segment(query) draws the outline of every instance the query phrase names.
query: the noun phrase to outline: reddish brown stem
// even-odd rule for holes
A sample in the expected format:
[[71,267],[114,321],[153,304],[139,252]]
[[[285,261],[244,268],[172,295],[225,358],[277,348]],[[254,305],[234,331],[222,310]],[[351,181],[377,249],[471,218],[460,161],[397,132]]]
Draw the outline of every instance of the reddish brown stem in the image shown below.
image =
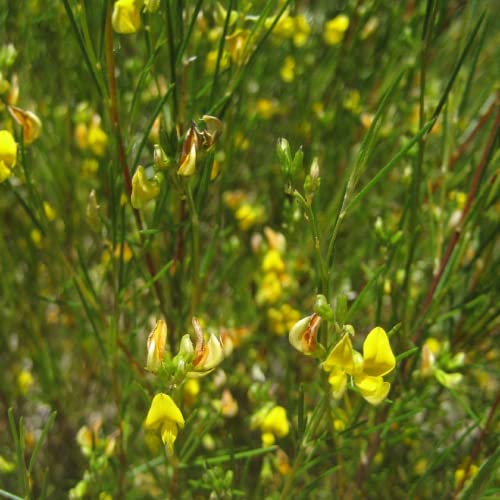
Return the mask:
[[[458,223],[449,242],[439,268],[432,281],[431,285],[422,305],[421,311],[419,316],[423,317],[426,313],[432,302],[437,287],[450,260],[452,254],[461,236],[463,223],[468,215],[474,200],[476,196],[480,181],[482,177],[495,141],[500,124],[500,110],[496,117],[485,148],[483,154],[473,177],[465,205]],[[423,330],[420,327],[415,333],[412,340],[416,344],[418,344]]]

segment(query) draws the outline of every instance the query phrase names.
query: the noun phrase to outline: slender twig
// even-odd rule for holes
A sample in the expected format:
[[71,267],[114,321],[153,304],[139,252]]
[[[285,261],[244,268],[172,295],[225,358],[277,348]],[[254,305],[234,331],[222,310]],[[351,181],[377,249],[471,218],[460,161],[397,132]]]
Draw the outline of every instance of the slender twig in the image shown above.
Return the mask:
[[[121,131],[119,116],[117,91],[115,73],[115,61],[113,47],[113,33],[111,21],[111,2],[107,10],[105,33],[106,59],[108,78],[110,99],[109,104],[109,112],[112,125],[115,131],[118,149],[119,163],[121,168],[125,186],[129,199],[132,192],[132,182],[129,168],[127,164],[125,148],[123,142]],[[134,216],[144,254],[145,262],[149,273],[153,279],[157,275],[151,253],[146,248],[146,240],[142,232],[144,228],[140,212],[136,209],[133,209]],[[170,325],[165,309],[165,304],[161,287],[159,281],[155,281],[153,285],[160,307],[169,327]]]

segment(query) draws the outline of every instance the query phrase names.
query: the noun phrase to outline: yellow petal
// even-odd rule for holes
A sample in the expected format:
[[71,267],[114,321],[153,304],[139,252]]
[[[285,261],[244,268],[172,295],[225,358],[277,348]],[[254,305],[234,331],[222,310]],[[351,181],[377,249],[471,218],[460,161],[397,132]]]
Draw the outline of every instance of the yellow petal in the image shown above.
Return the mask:
[[261,429],[263,433],[269,432],[279,437],[285,437],[289,432],[289,425],[285,408],[279,406],[275,406],[265,417],[261,425]]
[[154,397],[144,425],[147,430],[154,430],[162,426],[167,422],[171,422],[183,427],[185,423],[182,413],[173,400],[167,395],[163,393],[159,393]]
[[388,337],[384,329],[380,327],[375,327],[368,335],[363,345],[364,369],[365,374],[373,376],[382,376],[392,371],[395,367],[396,361],[390,345]]
[[334,367],[330,373],[328,381],[332,388],[332,392],[334,399],[338,400],[341,399],[345,391],[347,384],[347,377],[346,373],[342,370],[338,368]]
[[390,382],[385,382],[381,376],[375,376],[359,375],[354,378],[355,385],[357,386],[365,400],[372,405],[378,405],[385,399],[390,389]]
[[132,179],[132,186],[131,203],[134,208],[139,209],[143,207],[147,202],[157,197],[160,193],[160,187],[158,183],[153,180],[148,180],[143,167],[139,165]]
[[159,320],[153,330],[148,337],[147,342],[147,361],[146,366],[151,371],[157,371],[160,367],[165,355],[165,348],[167,336],[167,325],[163,320]]
[[177,425],[173,422],[167,421],[163,423],[161,430],[161,437],[164,444],[167,448],[170,453],[174,452],[173,451],[174,443],[178,433],[178,429]]
[[5,164],[5,162],[0,160],[0,183],[1,183],[11,176],[12,172]]
[[352,343],[349,334],[345,334],[342,338],[334,347],[323,364],[323,369],[326,371],[331,371],[334,367],[338,367],[347,373],[353,373],[354,370],[353,353]]
[[139,30],[141,25],[140,6],[141,2],[137,2],[137,0],[118,0],[114,5],[112,17],[112,24],[113,28],[117,33],[124,34],[132,34]]
[[5,130],[0,130],[0,162],[4,162],[4,168],[10,169],[15,166],[16,162],[17,149],[17,145],[12,135],[9,131]]
[[177,171],[177,175],[187,176],[191,176],[195,174],[196,166],[196,143],[193,141],[190,151],[186,156],[179,167]]

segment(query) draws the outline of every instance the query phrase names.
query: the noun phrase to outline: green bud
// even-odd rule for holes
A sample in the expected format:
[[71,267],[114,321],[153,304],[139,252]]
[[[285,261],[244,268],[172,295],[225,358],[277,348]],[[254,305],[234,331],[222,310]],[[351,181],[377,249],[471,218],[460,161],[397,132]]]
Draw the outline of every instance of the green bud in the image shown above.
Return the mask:
[[302,170],[303,166],[303,159],[304,155],[303,152],[302,147],[300,147],[295,154],[290,166],[290,171],[293,178],[298,170],[299,171]]
[[158,170],[162,170],[167,168],[173,164],[172,160],[169,158],[159,144],[154,144],[154,153],[153,155],[155,168]]
[[323,295],[317,295],[315,301],[313,308],[314,312],[323,319],[327,321],[334,321],[334,315],[333,310],[329,304],[325,296]]
[[276,150],[279,162],[280,162],[282,173],[287,177],[289,176],[291,167],[292,161],[291,151],[289,143],[286,138],[279,138],[277,142],[277,146]]
[[335,318],[337,322],[341,327],[344,325],[347,314],[347,298],[344,294],[340,294],[337,298],[336,301]]

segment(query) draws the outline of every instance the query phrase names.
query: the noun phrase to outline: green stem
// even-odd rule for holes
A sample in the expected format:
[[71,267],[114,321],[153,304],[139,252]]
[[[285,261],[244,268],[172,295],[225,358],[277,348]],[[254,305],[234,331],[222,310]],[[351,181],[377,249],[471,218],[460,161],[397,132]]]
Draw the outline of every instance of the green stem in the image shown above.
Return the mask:
[[192,284],[191,307],[191,316],[194,316],[198,302],[199,296],[199,279],[200,257],[200,242],[199,223],[199,219],[190,183],[188,183],[186,188],[189,209],[191,218],[192,231],[193,259],[193,273]]
[[318,287],[318,291],[324,293],[328,293],[328,274],[326,269],[324,260],[321,253],[321,242],[316,218],[311,206],[303,196],[295,189],[293,195],[299,202],[306,213],[307,217],[310,222],[313,240],[315,254],[316,254],[317,265],[316,265],[319,278],[320,278],[320,286]]

